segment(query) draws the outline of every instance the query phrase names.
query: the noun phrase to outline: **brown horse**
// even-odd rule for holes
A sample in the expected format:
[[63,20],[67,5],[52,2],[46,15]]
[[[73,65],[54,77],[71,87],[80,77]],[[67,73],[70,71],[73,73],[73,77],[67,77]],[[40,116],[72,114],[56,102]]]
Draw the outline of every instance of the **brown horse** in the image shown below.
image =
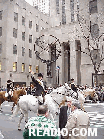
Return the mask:
[[15,105],[16,104],[17,105],[18,100],[20,96],[25,95],[26,95],[26,93],[25,89],[20,89],[22,90],[14,90],[13,93],[13,98],[12,96],[10,100],[9,101],[7,97],[5,97],[5,95],[6,91],[1,91],[0,94],[0,112],[1,110],[1,105],[4,101],[13,102],[14,102],[13,105],[13,106],[11,110],[12,112]]

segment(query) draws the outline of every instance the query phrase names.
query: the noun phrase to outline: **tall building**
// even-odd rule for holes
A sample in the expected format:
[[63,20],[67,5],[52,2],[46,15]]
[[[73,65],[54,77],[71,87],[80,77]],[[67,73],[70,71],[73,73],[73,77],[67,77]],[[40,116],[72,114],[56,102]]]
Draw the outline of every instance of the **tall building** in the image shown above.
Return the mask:
[[[44,80],[49,84],[53,86],[57,85],[64,84],[64,82],[69,82],[71,78],[74,78],[77,85],[84,85],[86,84],[91,85],[95,81],[96,77],[95,70],[95,66],[98,65],[99,71],[104,71],[104,35],[104,9],[103,11],[104,0],[85,0],[84,4],[82,0],[50,0],[50,7],[49,5],[50,17],[44,14],[23,0],[0,0],[0,86],[5,86],[7,79],[14,80],[15,84],[26,84],[27,87],[31,83],[30,72],[31,68],[36,74],[40,72],[44,74]],[[36,4],[41,7],[40,9],[44,11],[45,7],[45,0],[41,1],[38,0]],[[36,49],[40,54],[41,59],[35,55]],[[46,59],[54,62],[46,64]],[[60,55],[57,60],[57,53],[60,52]],[[42,44],[38,44],[39,39],[41,40]],[[98,46],[96,43],[99,37]],[[60,41],[60,45],[58,45],[58,41]],[[88,51],[90,55],[87,55]],[[43,46],[43,41],[45,45]],[[100,56],[100,61],[98,60]],[[49,38],[49,34],[51,37]]]
[[50,0],[33,0],[33,6],[41,12],[45,14],[48,14],[49,16],[49,13],[50,9],[49,11],[50,5]]
[[35,53],[35,45],[34,45],[36,40],[39,36],[39,32],[44,28],[48,28],[48,18],[42,13],[41,13],[36,9],[23,0],[6,0],[4,1],[0,0],[0,86],[6,86],[6,81],[9,79],[14,80],[15,84],[21,84],[30,85],[31,80],[30,76],[30,72],[31,68],[34,72],[39,72],[35,70],[39,66],[39,62],[36,58]]

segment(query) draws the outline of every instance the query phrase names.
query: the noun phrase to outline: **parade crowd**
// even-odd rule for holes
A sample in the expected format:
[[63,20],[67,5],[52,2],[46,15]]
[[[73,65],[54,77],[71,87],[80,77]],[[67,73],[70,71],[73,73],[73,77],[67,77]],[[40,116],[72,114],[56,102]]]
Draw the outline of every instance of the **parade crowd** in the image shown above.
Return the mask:
[[[73,102],[71,97],[67,97],[67,99],[65,105],[60,107],[59,114],[59,129],[62,130],[63,130],[63,133],[59,135],[60,134],[55,134],[52,129],[58,129],[58,128],[53,120],[49,119],[49,110],[47,106],[47,105],[44,104],[45,100],[46,91],[42,80],[43,76],[40,72],[38,75],[38,77],[39,78],[35,79],[34,74],[35,73],[31,71],[31,78],[34,84],[35,84],[35,89],[31,84],[31,86],[26,88],[27,94],[28,95],[30,94],[35,95],[39,102],[38,108],[37,111],[37,117],[31,117],[26,124],[23,133],[23,138],[26,139],[87,139],[87,134],[83,136],[80,135],[79,131],[83,128],[87,130],[90,125],[90,122],[88,113],[85,111],[81,110],[81,105],[77,102],[79,101]],[[0,88],[0,91],[6,91],[8,94],[8,99],[10,100],[13,94],[14,93],[12,93],[14,89],[18,89],[16,90],[23,89],[18,86],[15,87],[17,88],[13,88],[12,84],[14,83],[10,80],[8,80],[7,83],[7,89],[3,88],[4,87]],[[104,98],[104,92],[103,87],[96,87],[95,90],[98,96],[99,101],[101,101],[102,102]],[[70,85],[69,85],[74,92],[77,92],[78,88],[74,83],[74,79],[71,79],[71,81]],[[87,84],[86,86],[79,86],[79,89],[82,90],[88,88]],[[74,130],[74,135],[73,133],[73,129],[78,129],[78,130]],[[66,127],[67,131],[64,131],[64,130]]]

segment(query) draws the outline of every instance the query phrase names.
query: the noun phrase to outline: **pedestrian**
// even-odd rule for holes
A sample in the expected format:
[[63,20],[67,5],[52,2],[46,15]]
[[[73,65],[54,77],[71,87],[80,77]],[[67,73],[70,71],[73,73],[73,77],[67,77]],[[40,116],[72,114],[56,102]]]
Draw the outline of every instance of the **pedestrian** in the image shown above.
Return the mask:
[[[67,106],[63,106],[60,108],[59,119],[59,126],[60,130],[63,128],[65,128],[65,124],[66,126],[68,116],[72,113],[71,112],[72,98],[71,97],[67,97]],[[62,135],[61,138],[62,139],[63,139]]]
[[43,77],[42,73],[40,73],[38,74],[38,78],[36,79],[35,80],[34,73],[35,72],[31,71],[31,76],[32,80],[35,84],[36,89],[35,93],[35,97],[36,95],[39,101],[39,104],[43,104],[45,100],[44,95],[45,97],[45,92],[44,88],[43,81],[42,82]]
[[[87,135],[83,136],[83,133],[81,136],[80,133],[81,128],[83,128],[87,130],[90,122],[89,121],[89,117],[88,113],[81,110],[80,107],[79,103],[75,102],[73,103],[72,104],[72,113],[69,115],[65,128],[69,129],[68,130],[68,135],[71,134],[71,136],[65,136],[64,139],[67,139],[65,138],[70,139],[87,139]],[[74,132],[73,134],[72,129]],[[77,129],[77,130],[73,130],[75,129]]]
[[[60,138],[56,135],[57,136],[51,136],[51,129],[53,128],[57,129],[55,123],[53,122],[49,119],[48,118],[48,110],[47,105],[39,105],[38,110],[38,115],[39,116],[30,118],[28,122],[25,126],[25,128],[23,134],[24,139],[57,139]],[[29,134],[30,131],[34,131],[34,132],[36,136],[35,136],[31,133],[30,137]],[[46,134],[45,133],[46,130],[48,130]],[[31,128],[32,128],[32,130],[28,129]],[[38,131],[40,131],[39,133],[38,135]],[[47,134],[48,133],[50,134]]]

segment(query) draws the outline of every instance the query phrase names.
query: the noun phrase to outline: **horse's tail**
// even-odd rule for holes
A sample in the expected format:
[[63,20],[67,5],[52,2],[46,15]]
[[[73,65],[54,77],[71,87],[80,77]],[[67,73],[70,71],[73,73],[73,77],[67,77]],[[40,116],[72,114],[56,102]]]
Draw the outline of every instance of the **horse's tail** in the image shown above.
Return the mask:
[[17,115],[19,110],[20,110],[19,102],[18,102],[16,107],[13,113],[13,115],[11,115],[10,119],[11,119]]

